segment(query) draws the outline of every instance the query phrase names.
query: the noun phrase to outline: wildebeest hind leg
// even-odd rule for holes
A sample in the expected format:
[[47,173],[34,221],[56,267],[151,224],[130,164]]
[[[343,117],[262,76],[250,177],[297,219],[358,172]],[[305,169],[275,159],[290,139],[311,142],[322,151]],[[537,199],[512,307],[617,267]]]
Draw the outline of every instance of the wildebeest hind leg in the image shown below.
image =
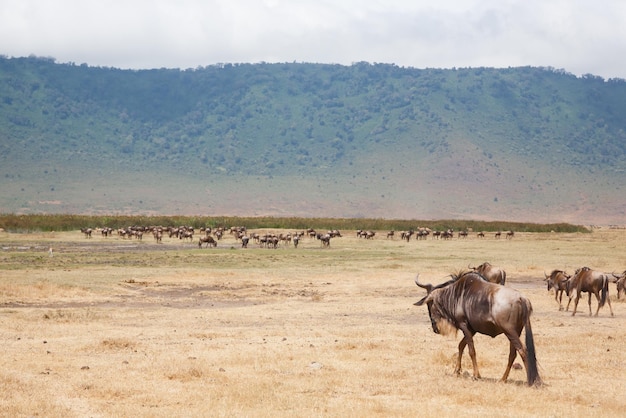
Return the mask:
[[500,381],[505,383],[508,378],[511,368],[516,357],[519,350],[519,352],[521,357],[525,366],[526,366],[526,358],[523,347],[519,339],[516,341],[510,340],[510,348],[508,361],[506,369]]

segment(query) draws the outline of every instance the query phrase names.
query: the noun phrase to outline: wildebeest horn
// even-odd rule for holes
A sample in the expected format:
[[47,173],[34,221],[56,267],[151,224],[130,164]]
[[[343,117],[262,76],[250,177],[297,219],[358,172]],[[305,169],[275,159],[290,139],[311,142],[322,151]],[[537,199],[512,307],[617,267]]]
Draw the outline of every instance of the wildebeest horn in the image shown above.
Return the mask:
[[544,274],[545,278],[544,280],[548,280],[550,276],[548,276],[545,272],[544,270]]
[[419,283],[418,279],[419,277],[419,273],[418,273],[415,279],[416,286],[426,289],[428,294],[430,294],[433,288],[432,284],[428,284],[424,285],[420,283]]

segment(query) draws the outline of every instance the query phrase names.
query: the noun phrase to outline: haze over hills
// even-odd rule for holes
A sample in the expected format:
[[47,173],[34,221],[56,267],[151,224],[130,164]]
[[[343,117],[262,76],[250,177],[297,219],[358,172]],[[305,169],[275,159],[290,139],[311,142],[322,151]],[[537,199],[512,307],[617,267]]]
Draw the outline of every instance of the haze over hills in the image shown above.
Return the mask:
[[385,64],[356,63],[350,66],[298,63],[223,64],[187,70],[163,69],[137,71],[56,63],[53,58],[0,58],[0,213],[151,214],[404,218],[409,219],[461,219],[618,224],[626,223],[626,81],[589,76],[578,77],[552,68],[513,68],[417,69]]

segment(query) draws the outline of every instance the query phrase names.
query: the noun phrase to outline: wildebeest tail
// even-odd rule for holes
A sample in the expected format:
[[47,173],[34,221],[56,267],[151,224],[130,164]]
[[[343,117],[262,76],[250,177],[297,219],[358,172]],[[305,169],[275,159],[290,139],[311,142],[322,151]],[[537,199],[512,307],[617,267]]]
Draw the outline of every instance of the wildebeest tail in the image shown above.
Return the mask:
[[602,275],[602,285],[601,298],[599,304],[599,308],[603,307],[606,302],[608,291],[608,287],[609,281],[607,276],[606,275]]
[[524,305],[525,327],[525,340],[527,355],[527,382],[529,386],[537,385],[541,385],[541,379],[539,375],[534,341],[530,319],[530,315],[532,311],[532,308],[529,303]]

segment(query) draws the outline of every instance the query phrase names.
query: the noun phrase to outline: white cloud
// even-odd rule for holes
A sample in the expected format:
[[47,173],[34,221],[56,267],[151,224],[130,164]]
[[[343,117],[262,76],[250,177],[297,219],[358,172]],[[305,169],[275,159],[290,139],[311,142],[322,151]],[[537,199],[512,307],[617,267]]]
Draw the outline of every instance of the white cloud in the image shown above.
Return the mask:
[[19,0],[0,0],[0,54],[11,56],[27,56],[31,54],[54,57],[59,61],[125,68],[189,68],[223,62],[309,62],[349,64],[358,61],[394,63],[403,66],[445,68],[475,66],[502,67],[528,65],[561,68],[576,74],[592,73],[607,78],[615,77],[626,78],[626,28],[626,4],[620,0],[591,1],[587,0],[449,0],[445,1],[389,0],[169,0]]

